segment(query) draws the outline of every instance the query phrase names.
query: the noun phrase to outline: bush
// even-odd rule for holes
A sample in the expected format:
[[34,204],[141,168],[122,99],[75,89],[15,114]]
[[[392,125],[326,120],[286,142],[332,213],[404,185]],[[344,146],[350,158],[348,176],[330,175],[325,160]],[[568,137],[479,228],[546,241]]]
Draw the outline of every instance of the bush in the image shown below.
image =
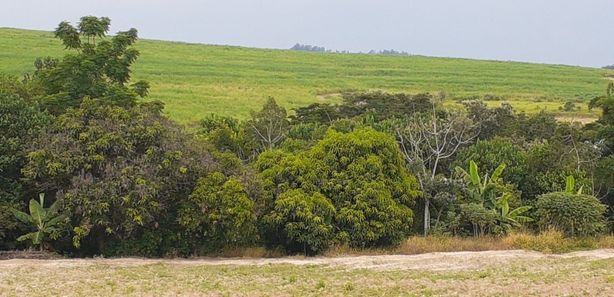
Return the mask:
[[221,173],[216,172],[200,179],[193,192],[182,206],[179,215],[178,221],[187,231],[189,235],[199,239],[204,244],[205,251],[218,250],[224,247],[233,247],[253,243],[256,238],[256,217],[254,213],[254,203],[249,197],[242,183],[234,177],[228,178]]
[[50,122],[51,118],[21,96],[27,96],[21,90],[30,86],[23,84],[12,78],[0,75],[0,248],[14,248],[12,243],[20,231],[20,225],[12,213],[12,209],[21,209],[26,204],[23,198],[32,194],[23,180],[22,169],[27,160],[26,151],[28,146],[44,126]]
[[537,198],[535,217],[541,229],[554,228],[563,232],[567,235],[574,236],[578,235],[582,236],[595,235],[603,231],[606,225],[604,214],[606,210],[606,206],[599,201],[596,197],[582,194],[576,194],[561,192],[554,192],[541,195]]
[[[73,229],[73,245],[84,254],[111,253],[110,248],[134,255],[145,255],[173,253],[178,247],[183,251],[195,237],[183,234],[185,230],[178,222],[178,211],[193,191],[199,178],[218,171],[227,177],[241,174],[241,162],[231,155],[214,152],[206,144],[196,140],[161,115],[159,107],[151,104],[144,104],[131,108],[123,108],[104,104],[88,99],[83,102],[79,108],[68,110],[33,141],[23,172],[26,178],[53,199],[61,200],[62,211],[70,216]],[[159,235],[159,245],[155,246],[153,241],[147,240],[151,233]]]
[[[267,194],[258,203],[265,213],[273,212],[276,216],[283,212],[278,207],[312,207],[299,204],[300,196],[308,200],[320,195],[330,198],[330,202],[334,209],[334,238],[339,243],[348,243],[353,247],[363,247],[384,246],[400,243],[410,232],[413,216],[411,208],[414,199],[417,195],[417,183],[414,177],[407,172],[402,155],[394,138],[386,134],[369,129],[359,129],[350,133],[328,132],[325,138],[319,142],[310,150],[301,154],[290,154],[278,151],[263,152],[254,165],[259,170]],[[266,226],[267,244],[273,246],[280,244],[292,248],[284,239],[274,237],[279,231],[287,228],[287,214],[285,218],[273,221],[281,224],[272,228],[270,224]],[[292,205],[288,200],[288,190],[294,198]],[[302,194],[292,190],[302,190]]]
[[275,206],[274,211],[265,217],[265,221],[273,225],[273,229],[277,228],[281,231],[280,238],[285,242],[286,250],[290,252],[296,252],[301,251],[307,254],[315,254],[327,249],[332,242],[334,231],[332,223],[335,213],[335,209],[330,200],[318,193],[309,196],[301,190],[291,190],[282,194],[275,202]]

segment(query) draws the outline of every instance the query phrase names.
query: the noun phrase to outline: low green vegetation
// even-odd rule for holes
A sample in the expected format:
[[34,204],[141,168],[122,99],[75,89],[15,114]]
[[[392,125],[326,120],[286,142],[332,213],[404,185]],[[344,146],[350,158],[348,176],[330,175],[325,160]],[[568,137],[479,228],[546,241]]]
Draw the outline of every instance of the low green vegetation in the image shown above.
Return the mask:
[[[154,94],[149,82],[130,79],[139,52],[136,48],[137,32],[133,28],[108,38],[109,19],[85,16],[76,27],[62,22],[54,34],[70,52],[62,58],[36,59],[36,69],[21,79],[6,74],[0,77],[0,249],[18,249],[35,246],[69,256],[144,256],[148,257],[213,255],[234,249],[265,248],[271,254],[321,255],[335,249],[394,250],[418,235],[458,238],[474,237],[477,242],[513,240],[518,232],[535,233],[521,244],[514,241],[503,246],[537,249],[534,238],[558,232],[553,241],[567,247],[600,247],[601,236],[613,230],[614,182],[614,84],[589,103],[603,113],[598,121],[589,125],[556,121],[554,113],[523,113],[506,104],[493,108],[481,101],[464,101],[459,109],[451,111],[435,95],[374,92],[344,94],[337,104],[315,103],[295,109],[293,114],[271,97],[246,119],[210,114],[189,130],[165,116],[163,103],[148,98]],[[30,218],[25,214],[28,198],[43,193],[52,207],[51,211],[30,203]]]
[[[567,66],[430,57],[313,53],[283,50],[256,49],[227,46],[216,46],[147,40],[139,40],[134,47],[141,52],[141,58],[134,65],[134,81],[145,80],[151,84],[151,99],[160,100],[166,104],[165,112],[174,120],[184,124],[196,123],[208,112],[247,120],[251,110],[258,110],[271,95],[284,107],[290,109],[318,102],[340,102],[340,93],[351,91],[383,90],[389,92],[421,93],[428,92],[446,97],[446,104],[455,108],[459,106],[456,100],[481,99],[493,107],[507,101],[518,110],[534,113],[543,110],[564,114],[569,118],[598,117],[587,109],[586,103],[594,97],[600,95],[608,82],[605,77],[614,73],[608,70]],[[49,32],[2,28],[0,32],[0,72],[20,76],[35,69],[34,62],[37,57],[62,57],[65,53],[60,42]],[[560,108],[573,101],[578,108],[567,112]]]
[[32,199],[29,203],[29,214],[16,210],[14,210],[15,217],[23,223],[28,224],[35,227],[35,231],[21,236],[17,238],[17,241],[29,241],[34,245],[38,245],[41,251],[43,251],[45,243],[48,237],[52,239],[57,239],[60,230],[59,226],[65,218],[64,216],[57,213],[59,208],[58,201],[54,202],[49,208],[44,208],[44,194],[39,194],[39,201]]

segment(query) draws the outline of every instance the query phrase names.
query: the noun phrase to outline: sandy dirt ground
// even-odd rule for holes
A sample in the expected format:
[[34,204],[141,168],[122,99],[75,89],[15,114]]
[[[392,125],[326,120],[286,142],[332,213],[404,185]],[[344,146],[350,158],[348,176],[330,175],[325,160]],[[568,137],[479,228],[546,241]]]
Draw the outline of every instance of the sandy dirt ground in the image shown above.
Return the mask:
[[433,253],[414,255],[347,256],[339,257],[229,258],[163,259],[122,258],[64,259],[41,260],[27,259],[0,260],[0,297],[47,296],[271,296],[614,296],[614,248],[557,255],[518,250],[501,251]]
[[0,270],[30,265],[49,268],[57,267],[76,268],[102,264],[117,267],[124,267],[155,264],[186,265],[251,265],[258,266],[276,264],[307,265],[322,265],[355,269],[398,270],[426,270],[431,271],[470,270],[480,268],[495,263],[499,265],[526,260],[566,258],[605,259],[614,258],[614,249],[601,249],[556,255],[537,252],[518,250],[470,252],[431,253],[416,255],[388,255],[366,256],[326,257],[305,258],[301,257],[266,258],[209,258],[187,259],[159,259],[125,258],[103,259],[105,258],[42,260],[22,259],[0,260]]

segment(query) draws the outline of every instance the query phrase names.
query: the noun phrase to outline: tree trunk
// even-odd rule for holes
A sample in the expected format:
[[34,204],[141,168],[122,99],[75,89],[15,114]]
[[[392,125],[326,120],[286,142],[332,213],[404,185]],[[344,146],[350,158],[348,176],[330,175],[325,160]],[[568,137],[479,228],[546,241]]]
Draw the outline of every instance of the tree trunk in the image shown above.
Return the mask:
[[428,199],[425,199],[424,212],[424,236],[426,236],[429,234],[430,228],[430,211],[429,209],[430,203]]

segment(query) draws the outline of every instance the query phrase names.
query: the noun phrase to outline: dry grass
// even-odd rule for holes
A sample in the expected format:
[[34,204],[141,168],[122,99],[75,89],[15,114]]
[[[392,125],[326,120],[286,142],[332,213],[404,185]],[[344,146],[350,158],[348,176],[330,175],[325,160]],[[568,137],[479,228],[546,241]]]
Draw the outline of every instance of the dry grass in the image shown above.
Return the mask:
[[215,259],[189,260],[100,259],[46,260],[14,260],[0,261],[0,296],[240,296],[581,296],[614,296],[614,255],[612,250],[585,254],[547,255],[534,252],[510,251],[362,257],[290,259],[231,260]]
[[561,232],[555,230],[551,230],[538,234],[533,234],[524,232],[516,233],[501,237],[489,236],[477,238],[473,237],[457,237],[445,236],[411,237],[397,247],[377,249],[358,249],[345,246],[336,246],[328,250],[325,255],[330,257],[348,255],[378,255],[393,254],[408,255],[437,252],[483,251],[506,250],[514,250],[519,249],[544,252],[545,253],[562,253],[574,251],[604,248],[614,248],[614,235],[599,237],[575,238],[565,238]]

